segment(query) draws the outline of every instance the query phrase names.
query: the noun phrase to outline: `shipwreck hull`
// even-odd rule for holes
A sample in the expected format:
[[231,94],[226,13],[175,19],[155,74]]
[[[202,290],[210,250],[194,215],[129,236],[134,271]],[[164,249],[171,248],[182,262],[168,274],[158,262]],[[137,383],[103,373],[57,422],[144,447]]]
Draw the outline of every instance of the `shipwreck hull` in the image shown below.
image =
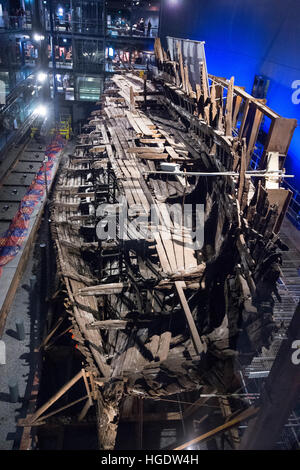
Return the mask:
[[[52,204],[52,235],[55,242],[59,275],[67,290],[66,308],[72,323],[73,338],[83,356],[91,392],[88,407],[96,403],[100,448],[110,449],[114,447],[122,401],[128,396],[155,399],[207,387],[220,392],[233,392],[240,387],[237,364],[248,364],[262,347],[268,347],[276,327],[272,317],[276,282],[280,274],[280,250],[285,248],[278,237],[279,228],[289,201],[290,193],[279,188],[279,175],[272,175],[272,187],[268,188],[266,175],[247,175],[254,136],[250,133],[250,139],[232,134],[238,114],[233,82],[227,83],[227,100],[215,101],[217,84],[208,96],[203,79],[195,94],[188,85],[188,74],[180,75],[180,61],[172,64],[157,40],[156,51],[160,73],[155,82],[147,82],[146,89],[142,79],[130,72],[116,74],[108,81],[98,110],[94,111],[78,141],[75,152],[64,165],[55,188]],[[195,220],[199,205],[203,205],[204,243],[195,246],[192,227],[181,224],[171,216],[174,203],[179,210],[189,203]],[[127,211],[125,237],[109,237],[99,240],[99,232],[104,233],[109,223],[114,223],[117,229],[125,229],[120,209],[113,212],[122,195]],[[155,213],[156,224],[149,233],[151,212]],[[139,238],[133,224],[141,215]],[[171,164],[169,172],[163,172],[161,163]],[[175,164],[181,173],[172,172]]]

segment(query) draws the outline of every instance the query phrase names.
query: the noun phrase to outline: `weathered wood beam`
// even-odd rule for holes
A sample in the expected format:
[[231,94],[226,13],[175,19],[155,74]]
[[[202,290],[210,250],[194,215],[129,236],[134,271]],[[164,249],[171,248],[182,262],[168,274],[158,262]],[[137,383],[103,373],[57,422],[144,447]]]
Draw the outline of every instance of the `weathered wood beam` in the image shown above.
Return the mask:
[[[231,414],[232,416],[232,411],[227,397],[220,397],[219,400],[220,408],[225,419],[230,419]],[[237,429],[233,427],[229,431],[230,440],[234,449],[237,449],[240,443],[239,433]]]
[[88,398],[78,417],[78,422],[81,422],[85,417],[92,404],[91,403],[89,398]]
[[235,97],[235,102],[233,114],[232,124],[233,128],[235,128],[237,123],[238,116],[240,109],[240,108],[242,101],[242,97],[238,96]]
[[180,42],[177,42],[177,48],[179,63],[180,76],[182,84],[183,91],[186,91],[185,75],[184,70],[183,60],[182,55]]
[[[275,112],[257,99],[246,92],[243,88],[238,86],[234,86],[234,93],[239,96],[243,98],[244,100],[248,100],[255,103],[256,105],[263,113],[265,115],[272,119],[279,117],[278,113]],[[223,78],[216,77],[212,75],[209,74],[208,77],[227,88],[229,85],[227,80]]]
[[192,314],[185,296],[184,290],[183,289],[185,284],[184,281],[175,281],[175,284],[179,298],[185,314],[188,324],[191,335],[192,341],[197,355],[201,355],[205,351],[205,347],[201,340],[193,318]]
[[[111,320],[95,321],[89,324],[86,324],[86,328],[89,329],[93,329],[114,330],[122,330],[128,328],[126,327],[135,326],[146,327],[152,321],[150,318],[146,319],[142,319],[136,321],[132,320]],[[162,312],[158,312],[156,319],[161,313]],[[155,318],[154,316],[153,319]]]
[[226,104],[225,125],[225,135],[228,136],[232,136],[232,123],[233,103],[233,97],[234,81],[234,77],[231,77],[228,87],[227,93]]
[[245,184],[245,173],[247,169],[246,147],[246,142],[243,138],[242,147],[240,161],[240,175],[239,179],[238,196],[238,200],[241,207],[242,204],[243,195]]
[[125,286],[123,283],[112,283],[110,284],[105,284],[93,286],[88,287],[79,289],[77,293],[75,295],[85,296],[106,295],[118,294],[122,292]]
[[51,406],[63,395],[76,383],[82,378],[82,370],[81,370],[69,381],[54,395],[43,405],[35,412],[31,418],[31,423],[33,423]]
[[45,350],[49,350],[57,340],[68,332],[72,330],[72,328],[70,325],[65,329],[58,335],[53,338],[52,341],[48,342],[47,343],[44,347]]
[[160,154],[164,152],[164,147],[129,147],[129,148],[125,150],[129,153],[137,154],[138,153],[153,153]]
[[90,387],[88,383],[88,379],[89,373],[88,375],[83,367],[82,369],[82,374],[86,389],[90,406],[92,405],[93,401],[92,402],[92,397]]
[[52,329],[46,336],[42,342],[39,347],[39,350],[41,350],[49,341],[55,333],[62,323],[65,317],[65,316],[61,317],[60,317]]
[[242,120],[239,131],[239,138],[242,138],[248,114],[250,104],[250,100],[248,99],[247,98],[244,104],[244,107]]
[[32,420],[26,420],[20,419],[18,422],[18,426],[23,427],[28,427],[44,425],[46,423],[46,419],[55,415],[75,405],[88,398],[88,395],[85,396],[80,398],[68,404],[61,407],[46,415],[44,415],[38,419],[33,422]]
[[174,450],[183,450],[194,445],[216,436],[230,429],[238,424],[242,421],[249,419],[255,416],[258,412],[258,408],[251,407],[246,410],[242,412],[237,416],[233,419],[230,420],[206,433],[199,436],[173,449]]
[[262,122],[263,116],[262,112],[258,109],[256,109],[254,119],[252,126],[251,132],[248,144],[247,153],[247,169],[250,162],[252,154],[253,154],[255,147],[255,143],[256,143],[260,127]]

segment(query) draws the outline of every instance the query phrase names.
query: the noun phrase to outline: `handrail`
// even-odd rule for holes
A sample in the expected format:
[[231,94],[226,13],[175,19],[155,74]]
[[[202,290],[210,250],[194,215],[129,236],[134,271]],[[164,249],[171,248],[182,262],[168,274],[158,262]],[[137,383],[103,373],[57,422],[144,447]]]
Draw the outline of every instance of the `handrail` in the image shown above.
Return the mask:
[[[105,23],[100,22],[95,19],[78,20],[65,21],[61,20],[53,25],[55,31],[68,32],[74,33],[87,32],[90,30],[90,32],[98,32],[102,31],[105,36]],[[147,26],[144,31],[134,28],[109,25],[110,26],[106,26],[106,35],[110,37],[112,32],[121,33],[117,35],[129,37],[154,38],[158,37],[158,27],[151,27],[148,35],[148,31]],[[50,22],[48,18],[46,21],[46,29],[50,31]],[[61,30],[62,27],[65,30]]]
[[17,16],[11,15],[4,17],[2,15],[3,21],[2,25],[0,25],[0,33],[1,31],[12,30],[27,30],[32,28],[31,19],[32,21],[31,13],[26,11],[24,16]]

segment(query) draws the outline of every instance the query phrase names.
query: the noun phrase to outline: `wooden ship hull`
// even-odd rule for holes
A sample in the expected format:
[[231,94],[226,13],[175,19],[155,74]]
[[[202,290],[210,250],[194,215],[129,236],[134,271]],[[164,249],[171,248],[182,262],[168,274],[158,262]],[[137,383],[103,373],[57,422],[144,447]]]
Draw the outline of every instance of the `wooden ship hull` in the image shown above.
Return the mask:
[[[277,279],[280,275],[280,250],[285,248],[277,235],[292,194],[280,187],[284,160],[295,122],[282,118],[229,81],[211,77],[210,91],[202,77],[194,92],[190,84],[188,69],[183,67],[180,49],[177,61],[171,61],[157,39],[155,49],[159,72],[155,79],[146,81],[131,70],[121,71],[108,79],[101,101],[78,138],[76,149],[61,170],[51,205],[51,227],[57,253],[58,274],[67,292],[66,306],[72,325],[73,338],[84,359],[84,367],[67,387],[84,378],[88,397],[79,418],[83,418],[91,406],[96,405],[100,449],[114,449],[120,413],[129,397],[160,399],[183,392],[204,389],[231,393],[240,388],[237,371],[239,364],[248,364],[261,349],[268,346],[276,329],[272,316]],[[126,199],[128,223],[123,238],[100,240],[96,230],[105,230],[109,212],[98,212],[104,203],[115,207],[121,196]],[[170,208],[176,206],[180,210],[186,203],[193,208],[203,205],[203,244],[195,245],[192,228],[174,219]],[[271,116],[272,122],[257,174],[249,173],[249,165],[263,115]],[[137,214],[144,216],[138,237],[133,228]],[[156,226],[149,233],[150,215],[154,211]],[[123,224],[117,211],[116,223],[119,228]],[[241,114],[241,125],[236,133],[237,118]],[[37,420],[43,410],[37,411],[32,422]],[[169,171],[162,170],[162,163],[169,164]]]

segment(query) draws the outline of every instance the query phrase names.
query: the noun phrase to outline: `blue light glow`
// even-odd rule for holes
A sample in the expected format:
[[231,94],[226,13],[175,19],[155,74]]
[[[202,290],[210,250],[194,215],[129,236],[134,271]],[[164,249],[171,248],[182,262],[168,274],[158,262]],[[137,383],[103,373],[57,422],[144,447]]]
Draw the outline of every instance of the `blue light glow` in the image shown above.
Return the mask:
[[[300,4],[293,2],[266,0],[227,0],[223,2],[219,0],[196,0],[179,1],[175,9],[169,8],[167,0],[164,5],[162,19],[162,36],[173,36],[205,41],[207,63],[209,73],[217,76],[229,78],[234,75],[236,85],[245,87],[247,92],[251,93],[255,75],[264,75],[270,79],[270,85],[267,96],[267,105],[285,118],[296,118],[300,123],[300,104],[292,103],[292,96],[295,91],[292,87],[293,82],[300,79],[299,45],[300,41]],[[291,143],[288,157],[285,165],[288,173],[297,175],[295,179],[288,181],[300,189],[300,126],[295,131]]]

